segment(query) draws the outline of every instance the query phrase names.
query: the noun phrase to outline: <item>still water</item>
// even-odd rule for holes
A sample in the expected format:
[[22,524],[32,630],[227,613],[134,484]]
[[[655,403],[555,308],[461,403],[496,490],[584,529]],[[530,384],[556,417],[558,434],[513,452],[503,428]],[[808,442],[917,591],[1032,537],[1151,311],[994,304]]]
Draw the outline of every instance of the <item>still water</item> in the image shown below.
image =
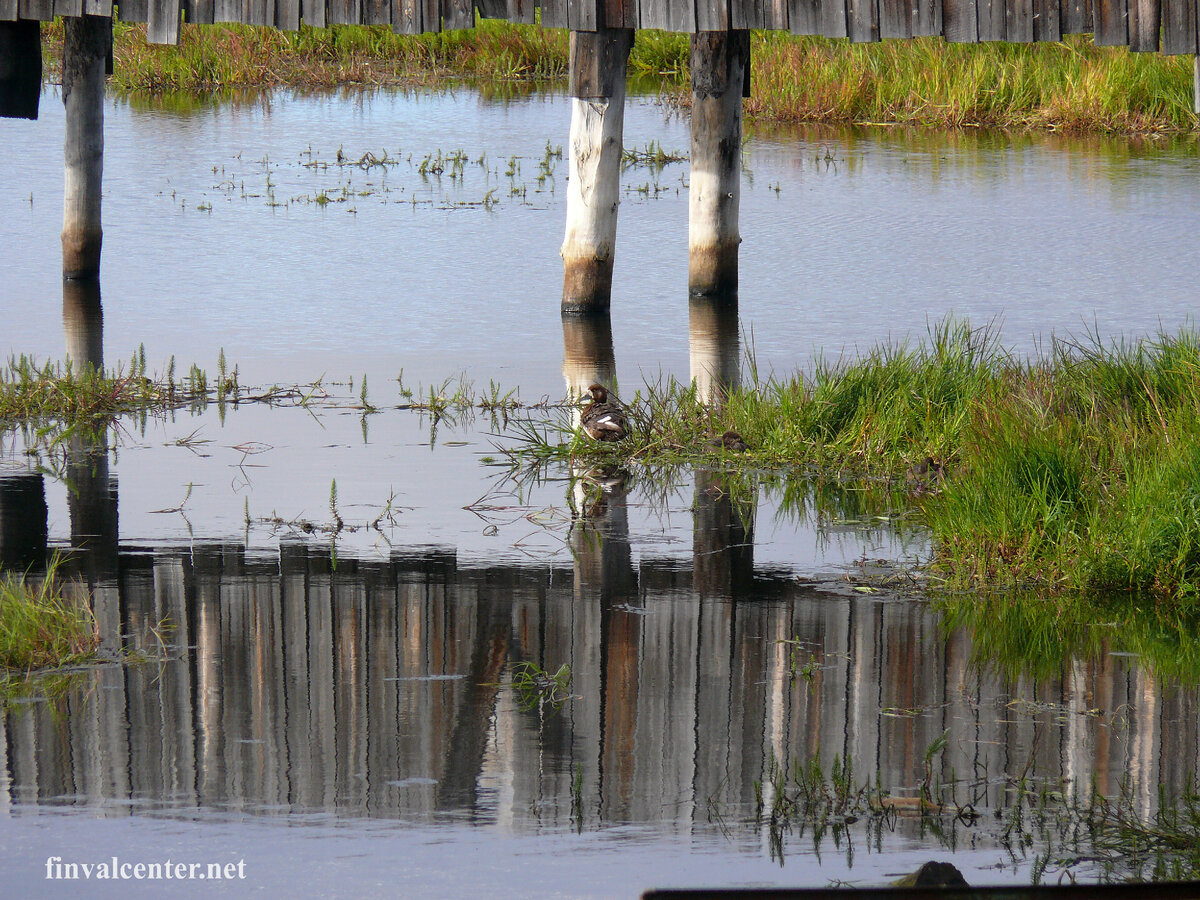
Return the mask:
[[[110,649],[140,648],[152,661],[79,672],[57,701],[13,702],[3,715],[0,851],[17,894],[78,893],[78,885],[44,881],[46,858],[245,862],[252,890],[349,897],[401,888],[406,896],[624,896],[666,885],[880,883],[934,857],[952,859],[973,883],[1026,881],[1043,841],[1013,844],[990,814],[1011,805],[1013,782],[1128,792],[1141,811],[1184,788],[1200,765],[1199,693],[1127,655],[1091,651],[1027,673],[994,667],[988,635],[947,625],[928,603],[886,590],[870,594],[846,576],[926,559],[929,543],[875,491],[692,471],[616,484],[603,511],[579,520],[570,470],[522,480],[493,462],[503,423],[481,416],[435,420],[398,407],[404,390],[464,382],[555,399],[600,375],[630,395],[645,378],[727,375],[748,354],[764,374],[923,333],[948,314],[998,326],[1006,344],[1026,354],[1055,333],[1135,337],[1192,321],[1200,195],[1196,140],[1143,142],[875,131],[752,131],[746,144],[740,319],[686,302],[686,163],[626,168],[611,326],[559,322],[567,102],[557,95],[501,100],[460,92],[289,94],[187,110],[114,102],[107,108],[103,299],[59,281],[62,109],[48,94],[39,123],[1,121],[0,349],[50,359],[70,352],[116,365],[143,344],[150,370],[215,365],[220,351],[250,385],[306,383],[338,403],[228,406],[118,424],[98,447],[77,441],[30,458],[28,433],[0,434],[0,549],[11,568],[37,561],[46,547],[72,548]],[[824,836],[772,828],[754,814],[774,762],[815,758],[885,784],[903,810],[880,830],[853,823]],[[686,150],[687,122],[638,97],[627,110],[626,147]],[[908,811],[930,781],[949,785],[984,821],[948,818],[934,832]],[[562,705],[530,702],[518,683],[524,662],[572,674]],[[89,884],[97,897],[160,889],[162,885]],[[376,414],[349,409],[366,377]],[[177,882],[180,895],[213,893],[214,884]]]

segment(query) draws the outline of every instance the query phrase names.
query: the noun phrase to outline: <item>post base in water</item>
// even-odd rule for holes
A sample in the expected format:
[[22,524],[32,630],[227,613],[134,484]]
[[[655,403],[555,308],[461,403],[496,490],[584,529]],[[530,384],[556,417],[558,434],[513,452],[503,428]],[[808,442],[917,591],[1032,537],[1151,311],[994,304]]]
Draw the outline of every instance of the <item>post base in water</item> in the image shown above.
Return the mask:
[[62,254],[63,278],[70,280],[93,280],[98,277],[100,270],[102,235],[100,229],[91,229],[67,227],[62,234]]
[[604,258],[564,259],[564,278],[561,310],[563,315],[590,315],[607,314],[610,306],[613,265],[612,256]]
[[691,247],[689,253],[689,294],[693,297],[727,298],[736,300],[738,289],[738,258],[740,238],[717,246],[705,247]]

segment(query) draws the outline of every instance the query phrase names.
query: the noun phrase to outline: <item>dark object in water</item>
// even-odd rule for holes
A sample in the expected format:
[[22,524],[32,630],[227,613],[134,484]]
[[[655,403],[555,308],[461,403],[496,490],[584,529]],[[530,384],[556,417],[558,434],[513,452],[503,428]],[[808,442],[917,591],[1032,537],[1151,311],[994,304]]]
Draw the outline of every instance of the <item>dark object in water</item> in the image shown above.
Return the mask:
[[624,412],[620,404],[608,399],[608,390],[598,383],[589,386],[589,393],[583,398],[591,401],[583,408],[581,415],[581,427],[590,437],[598,441],[609,442],[622,440],[629,434]]
[[958,869],[953,864],[942,862],[930,861],[925,863],[915,872],[898,879],[894,884],[900,887],[964,887],[969,885]]
[[738,432],[731,430],[727,430],[719,437],[713,438],[707,442],[710,447],[731,452],[745,452],[750,448],[746,442]]
[[648,890],[642,894],[642,900],[763,900],[942,900],[948,898],[979,900],[1200,900],[1200,882],[1184,883],[1123,883],[1117,884],[1007,885],[983,887],[957,886],[866,887],[862,888],[791,888],[783,887],[660,889]]
[[924,460],[912,466],[906,474],[906,482],[910,492],[917,494],[933,493],[937,491],[938,484],[944,480],[945,472],[943,464],[928,456]]

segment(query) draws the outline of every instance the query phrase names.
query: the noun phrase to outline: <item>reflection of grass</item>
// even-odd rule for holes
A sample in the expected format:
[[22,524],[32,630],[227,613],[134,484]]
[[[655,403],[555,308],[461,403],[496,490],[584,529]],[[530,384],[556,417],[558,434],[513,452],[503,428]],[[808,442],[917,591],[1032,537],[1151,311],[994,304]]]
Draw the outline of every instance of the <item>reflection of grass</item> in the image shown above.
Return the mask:
[[58,576],[59,560],[53,560],[40,584],[34,584],[24,575],[5,574],[0,579],[0,669],[23,672],[61,666],[88,659],[99,644],[98,627],[88,607],[64,597],[62,581]]
[[1008,592],[994,598],[975,593],[940,597],[936,603],[944,611],[946,629],[966,628],[972,637],[973,662],[996,666],[1004,675],[1046,678],[1060,676],[1064,659],[1100,659],[1107,653],[1136,654],[1141,664],[1160,677],[1178,679],[1187,683],[1200,683],[1200,644],[1195,639],[1200,623],[1195,614],[1149,607],[1126,595],[1110,595],[1097,598],[1047,597],[1035,592]]
[[[752,46],[753,95],[747,104],[748,115],[775,120],[1049,127],[1059,130],[1149,131],[1193,129],[1190,57],[1129,53],[1125,48],[1096,48],[1088,36],[1072,36],[1056,44],[951,44],[932,38],[864,44],[774,33],[756,33]],[[564,79],[567,73],[567,32],[482,19],[477,28],[417,36],[396,35],[386,26],[343,26],[287,32],[238,25],[184,26],[179,48],[146,45],[143,26],[116,24],[114,84],[121,90],[152,94],[225,91],[281,85],[329,87],[348,83],[369,84],[426,83],[447,77],[475,79],[491,92],[517,81]],[[688,35],[639,30],[629,59],[632,76],[671,85],[684,95],[689,65]],[[46,55],[53,66],[61,57],[61,23],[46,28]]]

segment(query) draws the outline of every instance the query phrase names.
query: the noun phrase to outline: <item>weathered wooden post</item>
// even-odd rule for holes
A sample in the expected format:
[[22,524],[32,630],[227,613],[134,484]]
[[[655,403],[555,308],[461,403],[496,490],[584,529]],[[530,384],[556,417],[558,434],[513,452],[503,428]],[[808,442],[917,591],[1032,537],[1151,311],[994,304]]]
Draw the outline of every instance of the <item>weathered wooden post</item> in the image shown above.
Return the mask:
[[570,86],[572,117],[570,134],[566,232],[561,252],[564,262],[562,312],[570,314],[591,314],[607,311],[610,303],[619,189],[625,95],[626,68],[633,37],[633,29],[603,28],[593,32],[571,30],[570,35]]
[[691,35],[692,112],[691,117],[691,164],[689,202],[689,292],[695,296],[736,296],[738,280],[738,253],[741,240],[738,223],[741,173],[742,101],[747,92],[750,59],[749,30],[702,31]]
[[96,277],[99,272],[102,236],[101,223],[101,187],[103,156],[103,110],[106,62],[111,42],[111,19],[97,16],[70,16],[64,18],[64,45],[62,69],[62,95],[66,113],[64,157],[65,179],[62,242],[64,276],[70,278]]

